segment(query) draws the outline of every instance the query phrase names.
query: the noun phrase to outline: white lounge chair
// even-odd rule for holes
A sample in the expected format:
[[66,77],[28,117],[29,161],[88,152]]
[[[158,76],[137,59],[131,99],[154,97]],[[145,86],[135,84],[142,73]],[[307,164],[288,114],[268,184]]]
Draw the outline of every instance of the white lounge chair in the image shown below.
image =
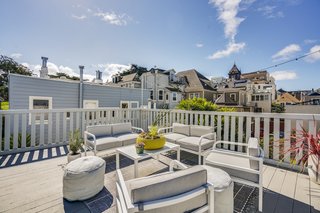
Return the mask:
[[[218,141],[214,144],[213,149],[209,152],[205,158],[204,164],[218,168],[220,168],[227,172],[235,182],[252,186],[259,188],[259,211],[262,212],[263,192],[262,174],[263,168],[263,162],[264,152],[260,147],[257,138],[249,138],[248,143],[242,143],[223,141]],[[247,147],[247,152],[245,153],[217,148],[217,144],[228,144],[235,145],[239,147]]]
[[116,184],[117,192],[116,205],[118,213],[130,213],[143,211],[150,212],[162,212],[166,213],[173,212],[193,212],[197,213],[204,212],[214,213],[214,193],[213,186],[207,182],[207,170],[200,166],[196,166],[189,168],[187,168],[182,164],[177,161],[173,161],[175,165],[183,169],[179,171],[173,172],[172,169],[173,165],[170,166],[170,171],[155,175],[124,181],[121,171],[117,169],[117,180]]

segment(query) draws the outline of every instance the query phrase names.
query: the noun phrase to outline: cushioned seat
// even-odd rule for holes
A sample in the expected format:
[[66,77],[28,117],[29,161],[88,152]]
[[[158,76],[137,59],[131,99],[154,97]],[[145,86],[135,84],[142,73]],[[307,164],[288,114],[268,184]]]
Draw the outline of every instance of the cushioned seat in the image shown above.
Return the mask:
[[230,175],[221,169],[209,166],[203,165],[205,166],[201,166],[207,170],[207,172],[208,182],[212,184],[214,187],[214,203],[215,203],[214,207],[215,213],[233,213],[234,202],[233,197],[233,187],[234,185]]
[[136,140],[138,136],[138,134],[134,133],[123,133],[125,134],[114,135],[114,137],[118,138],[121,142],[122,140],[122,145],[125,146],[133,144],[137,143],[136,142]]
[[[178,144],[183,148],[195,151],[198,151],[199,149],[199,142],[200,138],[198,137],[194,137],[190,136],[177,140],[176,143]],[[212,147],[215,141],[216,140],[210,140],[206,138],[203,138],[201,142],[201,149],[202,151],[208,149]]]
[[103,189],[104,185],[105,161],[101,158],[92,156],[85,157],[79,158],[69,163],[65,168],[63,179],[63,197],[69,201],[84,200],[94,196]]
[[211,165],[217,168],[220,168],[226,172],[230,175],[234,177],[237,177],[242,179],[249,180],[258,184],[259,178],[258,174],[249,173],[244,171],[240,171],[239,168],[242,169],[253,169],[255,168],[251,168],[250,160],[246,158],[239,157],[236,155],[226,155],[222,153],[213,152],[215,153],[210,153],[206,158],[206,164],[211,166],[210,162],[218,163],[222,163],[227,165],[231,165],[239,169],[225,168],[227,167],[221,167],[216,164]]
[[183,138],[188,137],[188,136],[182,134],[176,133],[167,133],[169,134],[165,134],[165,137],[167,142],[176,143],[176,141]]
[[[118,138],[109,136],[105,137],[100,137],[96,138],[96,149],[97,151],[101,151],[104,150],[118,147],[122,146],[122,142]],[[94,143],[88,140],[87,142],[90,146],[94,147]]]

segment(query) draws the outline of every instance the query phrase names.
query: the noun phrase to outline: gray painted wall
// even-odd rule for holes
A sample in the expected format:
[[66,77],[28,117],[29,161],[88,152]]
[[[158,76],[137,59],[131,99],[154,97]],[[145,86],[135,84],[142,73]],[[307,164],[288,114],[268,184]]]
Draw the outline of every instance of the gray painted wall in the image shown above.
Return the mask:
[[[79,108],[79,82],[75,81],[57,80],[48,79],[11,74],[9,78],[9,95],[10,109],[29,109],[29,96],[39,96],[52,97],[52,109],[61,108]],[[96,85],[89,83],[84,83],[83,90],[83,100],[99,100],[99,107],[120,107],[120,101],[136,101],[141,102],[141,89],[126,88],[105,86],[103,85]],[[149,92],[144,89],[143,98],[143,105],[147,105],[147,100],[149,96]]]

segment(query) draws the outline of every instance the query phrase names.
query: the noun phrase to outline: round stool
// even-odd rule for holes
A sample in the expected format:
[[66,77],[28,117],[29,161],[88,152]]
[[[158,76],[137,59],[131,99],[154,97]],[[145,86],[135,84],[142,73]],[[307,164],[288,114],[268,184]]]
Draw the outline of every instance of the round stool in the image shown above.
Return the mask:
[[104,186],[105,162],[103,159],[95,156],[89,156],[85,157],[79,158],[69,163],[65,168],[63,179],[63,197],[69,201],[84,200],[94,196],[102,190]]
[[218,168],[216,168],[209,166],[203,165],[203,166],[207,171],[207,176],[208,182],[212,184],[214,187],[214,212],[217,213],[233,213],[234,204],[233,195],[233,187],[234,185],[232,180],[228,173]]

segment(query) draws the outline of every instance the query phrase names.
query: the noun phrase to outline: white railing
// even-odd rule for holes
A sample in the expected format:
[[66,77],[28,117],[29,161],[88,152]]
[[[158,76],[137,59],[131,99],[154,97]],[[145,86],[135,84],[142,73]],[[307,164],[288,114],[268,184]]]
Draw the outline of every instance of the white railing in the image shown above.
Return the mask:
[[[291,114],[285,113],[281,114],[269,113],[225,112],[214,112],[171,110],[137,109],[101,108],[96,109],[64,109],[42,110],[16,110],[0,111],[0,144],[0,155],[47,147],[57,146],[68,143],[68,132],[78,129],[83,132],[87,125],[92,125],[125,122],[130,122],[135,126],[140,127],[146,130],[157,119],[157,126],[170,126],[174,122],[196,125],[212,126],[216,128],[217,135],[217,139],[238,142],[246,142],[249,137],[254,137],[259,138],[267,159],[272,159],[277,161],[284,157],[284,161],[287,162],[294,158],[299,161],[300,156],[289,155],[281,157],[281,151],[286,150],[292,145],[291,133],[292,129],[301,130],[303,127],[314,134],[320,123],[320,114]],[[233,150],[240,151],[237,146],[232,145],[223,147]]]

